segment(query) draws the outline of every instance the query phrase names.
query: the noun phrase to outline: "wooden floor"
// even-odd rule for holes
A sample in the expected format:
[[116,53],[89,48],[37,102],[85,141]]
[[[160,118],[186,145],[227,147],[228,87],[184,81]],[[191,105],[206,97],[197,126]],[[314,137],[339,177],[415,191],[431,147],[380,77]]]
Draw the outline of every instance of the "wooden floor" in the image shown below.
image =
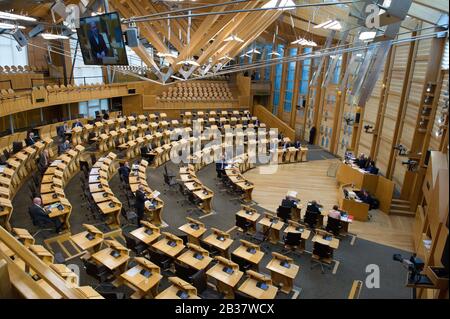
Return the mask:
[[[337,193],[338,189],[335,177],[327,177],[327,171],[333,163],[337,163],[337,160],[321,160],[302,163],[298,163],[279,165],[277,171],[273,174],[265,175],[260,173],[259,168],[248,171],[245,175],[249,180],[256,184],[253,193],[253,200],[262,207],[271,211],[275,211],[288,190],[297,191],[302,203],[312,200],[316,200],[324,206],[324,209],[329,210],[335,204],[337,204]],[[390,216],[378,210],[371,210],[372,219],[367,222],[362,222],[354,221],[350,228],[350,232],[361,238],[389,246],[408,251],[413,251],[413,226],[414,218],[399,216]]]

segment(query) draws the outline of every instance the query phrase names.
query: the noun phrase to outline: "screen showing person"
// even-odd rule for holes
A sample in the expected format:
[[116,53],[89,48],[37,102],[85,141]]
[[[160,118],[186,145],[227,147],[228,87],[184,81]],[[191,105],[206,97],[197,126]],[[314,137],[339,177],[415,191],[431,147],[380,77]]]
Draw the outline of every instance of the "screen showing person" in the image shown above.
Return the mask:
[[120,19],[118,13],[109,13],[90,17],[80,18],[80,26],[77,30],[78,37],[85,65],[128,65],[128,62],[125,45],[122,32]]

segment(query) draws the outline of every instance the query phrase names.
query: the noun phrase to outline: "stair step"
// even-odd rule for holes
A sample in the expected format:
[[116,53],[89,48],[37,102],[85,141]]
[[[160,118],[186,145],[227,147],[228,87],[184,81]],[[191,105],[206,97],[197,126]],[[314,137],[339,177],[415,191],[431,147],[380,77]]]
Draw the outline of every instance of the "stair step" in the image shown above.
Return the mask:
[[396,204],[391,204],[391,210],[395,210],[410,211],[410,205]]
[[389,214],[392,215],[402,216],[415,217],[415,212],[406,211],[400,210],[391,209]]
[[409,205],[410,203],[411,202],[407,200],[397,199],[392,199],[392,203],[399,204]]

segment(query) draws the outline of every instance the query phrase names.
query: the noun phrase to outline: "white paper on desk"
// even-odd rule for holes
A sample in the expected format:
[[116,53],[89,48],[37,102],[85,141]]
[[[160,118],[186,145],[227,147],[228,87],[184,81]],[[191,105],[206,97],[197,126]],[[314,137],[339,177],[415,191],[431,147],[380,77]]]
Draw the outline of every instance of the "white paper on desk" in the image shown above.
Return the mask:
[[133,164],[132,167],[133,170],[138,170],[139,169],[139,165],[137,164]]
[[2,173],[3,172],[5,167],[7,166],[3,165],[1,166],[0,167],[0,173]]
[[159,191],[155,190],[152,194],[152,198],[156,199],[161,193]]
[[62,163],[62,160],[54,160],[51,164],[50,166],[56,166],[61,163]]
[[127,276],[128,274],[131,278],[132,277],[138,274],[139,273],[139,269],[137,268],[131,268],[131,269],[127,271]]

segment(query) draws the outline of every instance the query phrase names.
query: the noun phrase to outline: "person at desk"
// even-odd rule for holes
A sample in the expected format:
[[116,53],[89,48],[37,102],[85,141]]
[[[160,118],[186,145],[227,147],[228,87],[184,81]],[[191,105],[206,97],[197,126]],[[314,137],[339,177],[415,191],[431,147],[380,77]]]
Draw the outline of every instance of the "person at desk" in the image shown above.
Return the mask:
[[120,164],[119,171],[118,169],[121,178],[128,184],[129,180],[129,176],[131,171],[128,160],[124,164]]
[[320,211],[321,205],[317,203],[318,202],[314,200],[310,202],[307,207],[307,211],[313,213],[321,214],[321,209]]
[[289,208],[293,208],[297,206],[297,202],[298,201],[294,200],[288,196],[286,196],[285,199],[282,200],[281,206]]
[[285,142],[283,145],[283,151],[286,151],[288,147],[289,148],[291,146],[289,142]]
[[72,128],[81,127],[82,129],[83,125],[78,118],[72,125]]
[[58,155],[64,154],[69,148],[70,150],[70,142],[67,140],[66,140],[58,146]]
[[296,141],[294,144],[294,146],[296,149],[300,149],[302,145],[301,145],[300,141]]
[[50,159],[48,150],[43,150],[43,151],[39,157],[38,162],[38,168],[42,174],[43,174],[50,164]]
[[29,132],[27,138],[25,140],[26,146],[31,146],[35,144],[35,142],[34,137],[35,137],[33,132]]
[[225,168],[226,164],[225,156],[223,155],[222,155],[219,161],[216,162],[216,166],[217,178],[222,178],[222,176],[225,172]]
[[332,209],[332,210],[329,211],[328,216],[329,218],[333,218],[339,220],[341,219],[341,212],[339,211],[339,207],[336,205],[334,205]]
[[356,165],[361,168],[365,168],[367,164],[368,159],[365,157],[364,153],[361,153],[357,160],[355,162]]
[[135,206],[137,218],[137,225],[140,226],[140,221],[144,218],[145,202],[147,201],[147,197],[146,197],[143,185],[139,185],[138,188],[135,193],[136,200],[135,201]]
[[260,126],[260,122],[259,119],[256,119],[254,125],[256,126],[254,127],[259,127]]
[[379,201],[375,198],[370,195],[365,189],[361,189],[360,191],[355,191],[355,193],[361,201],[369,205],[370,207],[370,209],[377,209],[379,206]]
[[42,199],[38,197],[37,197],[33,199],[33,203],[29,209],[29,213],[32,219],[33,223],[34,224],[39,226],[42,227],[43,225],[51,223],[54,224],[56,233],[60,233],[61,229],[63,225],[59,219],[57,218],[53,218],[55,219],[50,218],[45,210],[42,206]]
[[109,118],[109,113],[106,111],[104,111],[103,115],[103,119],[106,120],[110,119]]
[[371,174],[378,175],[379,170],[375,165],[375,163],[372,159],[372,162],[371,160],[369,164],[365,169],[365,171]]
[[149,154],[152,152],[152,148],[151,144],[145,144],[145,145],[141,147],[141,156],[149,161],[149,163],[152,163],[155,156],[153,154]]

